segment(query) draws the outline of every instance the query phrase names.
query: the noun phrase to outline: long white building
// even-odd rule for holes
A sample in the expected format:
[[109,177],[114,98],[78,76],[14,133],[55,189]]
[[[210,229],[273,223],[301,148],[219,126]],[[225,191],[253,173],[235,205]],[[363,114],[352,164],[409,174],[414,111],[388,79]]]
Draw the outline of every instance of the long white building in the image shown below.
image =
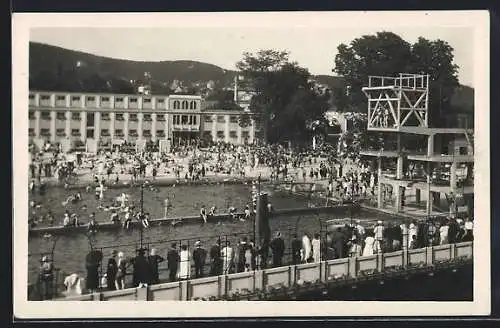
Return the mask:
[[180,95],[156,95],[152,96],[117,94],[85,93],[72,93],[29,91],[29,131],[30,141],[38,144],[49,143],[59,143],[68,149],[77,141],[95,149],[101,144],[111,144],[126,141],[133,144],[139,142],[165,140],[174,145],[181,140],[191,140],[197,138],[203,138],[235,144],[253,143],[255,136],[255,123],[250,116],[247,124],[240,124],[243,115],[252,115],[241,110],[204,110],[202,96]]

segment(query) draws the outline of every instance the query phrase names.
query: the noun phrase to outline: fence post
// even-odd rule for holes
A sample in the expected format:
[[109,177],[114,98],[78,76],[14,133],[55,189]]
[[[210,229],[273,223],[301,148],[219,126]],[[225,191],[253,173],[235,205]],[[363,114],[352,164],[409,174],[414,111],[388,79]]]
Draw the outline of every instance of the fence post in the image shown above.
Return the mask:
[[408,267],[409,263],[409,259],[408,248],[407,246],[403,245],[403,267]]
[[452,244],[450,244],[450,259],[454,259],[456,256],[456,244],[454,243]]
[[433,264],[434,255],[433,252],[433,246],[430,246],[426,247],[426,265],[429,266]]
[[348,276],[353,277],[351,278],[356,278],[357,274],[357,257],[349,257],[348,266]]
[[384,253],[378,253],[377,256],[377,270],[378,272],[382,272],[384,268]]

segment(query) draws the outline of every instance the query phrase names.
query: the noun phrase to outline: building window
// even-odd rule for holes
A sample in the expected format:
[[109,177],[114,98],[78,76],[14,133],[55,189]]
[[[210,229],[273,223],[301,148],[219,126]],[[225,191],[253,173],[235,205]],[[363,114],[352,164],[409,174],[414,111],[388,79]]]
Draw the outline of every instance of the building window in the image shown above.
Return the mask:
[[93,96],[89,96],[85,99],[87,99],[87,102],[94,102],[95,101],[95,97]]
[[204,138],[210,138],[210,139],[212,138],[211,131],[204,131],[203,134]]
[[74,96],[70,99],[73,101],[80,101],[80,96]]
[[137,100],[139,99],[135,98],[130,98],[129,101],[131,103],[137,103]]
[[179,125],[180,123],[180,115],[173,115],[173,124],[175,125]]
[[204,121],[208,123],[214,122],[213,121],[212,116],[210,115],[208,115],[204,117]]
[[66,114],[62,112],[57,112],[56,116],[57,120],[66,120]]
[[49,111],[42,111],[41,114],[41,118],[44,120],[49,120],[51,119],[51,115]]
[[165,116],[162,114],[157,114],[157,121],[165,121]]
[[65,101],[66,100],[66,96],[59,96],[61,95],[57,96],[56,100],[59,101]]
[[118,121],[124,121],[124,114],[122,113],[116,113],[115,116],[115,120]]
[[108,129],[102,129],[101,132],[101,136],[106,137],[110,136],[110,133]]
[[65,130],[66,129],[57,129],[56,132],[56,136],[63,137],[66,135]]
[[152,121],[152,119],[151,114],[143,114],[143,121]]
[[197,116],[193,116],[193,123],[191,124],[196,125],[197,123]]
[[29,96],[29,100],[34,100],[35,99],[35,95],[31,94]]
[[137,114],[129,114],[129,120],[132,121],[138,121],[138,119]]
[[244,139],[249,138],[249,131],[242,131],[242,136]]
[[133,129],[131,130],[129,130],[129,136],[136,137],[138,136],[137,130]]
[[101,120],[108,121],[110,120],[110,114],[108,113],[101,113]]
[[123,98],[121,97],[117,97],[116,99],[115,97],[115,102],[121,103],[122,101],[123,103]]
[[189,102],[185,100],[183,101],[182,102],[181,109],[189,109],[188,103]]
[[181,124],[184,125],[188,124],[188,115],[182,115],[181,118]]
[[33,128],[29,128],[28,131],[28,135],[31,137],[35,136],[35,132]]
[[220,115],[221,116],[217,116],[217,122],[220,123],[225,123],[225,117]]
[[163,130],[157,130],[156,132],[156,136],[159,137],[164,137],[165,135],[165,131]]
[[151,130],[144,130],[143,132],[143,136],[147,137],[151,137]]
[[173,109],[180,109],[180,102],[178,101],[174,101],[173,105]]
[[238,123],[238,117],[236,116],[232,116],[234,115],[230,116],[230,123]]
[[40,130],[40,134],[43,136],[50,136],[50,130],[46,128],[43,128]]
[[81,118],[80,113],[72,113],[71,118],[72,116],[72,120],[79,120],[77,121],[81,120]]
[[149,103],[147,104],[151,103],[151,99],[149,98],[144,98],[143,101],[144,104]]
[[29,119],[31,120],[35,119],[35,113],[33,111],[29,111]]
[[193,110],[197,109],[197,105],[196,101],[191,101],[190,104],[190,109],[195,109]]
[[115,132],[115,136],[118,137],[123,137],[124,135],[124,133],[122,129],[116,129]]
[[71,135],[77,137],[75,136],[80,136],[80,132],[79,129],[72,129],[71,134]]
[[50,96],[48,95],[41,95],[40,98],[40,100],[46,101],[50,100]]
[[225,136],[224,135],[224,131],[217,131],[217,138],[224,138]]
[[230,137],[233,138],[237,138],[237,132],[235,131],[230,131],[229,134]]

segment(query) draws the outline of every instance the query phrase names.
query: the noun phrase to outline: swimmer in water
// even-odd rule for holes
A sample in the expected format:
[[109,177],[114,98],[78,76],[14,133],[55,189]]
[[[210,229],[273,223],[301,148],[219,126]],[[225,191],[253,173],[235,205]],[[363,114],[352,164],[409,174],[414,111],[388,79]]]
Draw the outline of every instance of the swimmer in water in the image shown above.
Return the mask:
[[248,205],[245,207],[244,214],[244,218],[241,218],[240,221],[246,221],[244,220],[250,219],[251,214],[249,206]]

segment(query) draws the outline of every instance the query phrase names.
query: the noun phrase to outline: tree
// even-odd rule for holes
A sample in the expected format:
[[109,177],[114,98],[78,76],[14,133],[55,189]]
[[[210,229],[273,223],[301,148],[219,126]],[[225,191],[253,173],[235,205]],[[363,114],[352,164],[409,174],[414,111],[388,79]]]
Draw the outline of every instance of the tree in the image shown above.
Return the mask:
[[440,126],[442,114],[451,112],[451,100],[454,93],[459,84],[457,73],[458,73],[458,66],[453,63],[454,58],[453,49],[447,42],[440,40],[430,41],[424,38],[420,37],[417,42],[413,45],[412,52],[412,65],[414,72],[422,72],[430,75],[429,115],[430,121]]
[[328,95],[319,95],[314,92],[313,86],[309,81],[309,71],[288,60],[288,52],[271,50],[262,50],[255,54],[245,53],[242,61],[238,62],[237,66],[251,86],[254,92],[250,105],[250,109],[254,114],[255,123],[262,125],[264,142],[303,141],[310,137],[311,133],[307,126],[306,122],[322,119],[323,115],[327,108]]
[[348,44],[339,44],[338,53],[335,57],[335,67],[333,71],[345,78],[347,87],[350,87],[348,95],[339,91],[334,91],[334,103],[339,107],[338,103],[365,113],[367,109],[367,98],[362,92],[362,87],[368,83],[368,76],[372,75],[387,76],[395,76],[402,72],[430,75],[430,117],[440,116],[435,114],[450,109],[451,96],[458,85],[457,71],[458,67],[453,64],[453,49],[447,42],[440,40],[431,41],[421,38],[413,45],[405,41],[399,36],[391,32],[380,32],[373,35],[367,35],[355,39]]

